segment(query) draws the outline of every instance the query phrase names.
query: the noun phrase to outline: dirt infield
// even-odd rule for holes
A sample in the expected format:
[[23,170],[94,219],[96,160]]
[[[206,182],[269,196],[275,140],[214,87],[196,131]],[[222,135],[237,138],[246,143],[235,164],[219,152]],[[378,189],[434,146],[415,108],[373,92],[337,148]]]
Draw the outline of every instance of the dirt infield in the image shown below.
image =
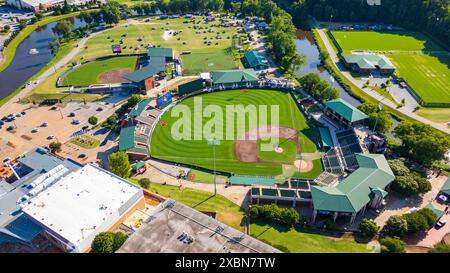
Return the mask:
[[99,78],[98,78],[101,83],[122,83],[129,82],[129,81],[123,78],[122,77],[122,76],[131,72],[129,69],[116,69],[118,70],[113,70],[105,72],[99,75]]
[[235,151],[236,159],[242,162],[262,162],[258,157],[258,147],[257,140],[263,138],[263,139],[272,138],[280,138],[287,139],[291,140],[295,142],[297,146],[297,153],[300,153],[301,149],[298,139],[298,133],[295,129],[287,127],[278,127],[278,133],[275,126],[262,126],[248,131],[239,137],[238,138],[235,145]]

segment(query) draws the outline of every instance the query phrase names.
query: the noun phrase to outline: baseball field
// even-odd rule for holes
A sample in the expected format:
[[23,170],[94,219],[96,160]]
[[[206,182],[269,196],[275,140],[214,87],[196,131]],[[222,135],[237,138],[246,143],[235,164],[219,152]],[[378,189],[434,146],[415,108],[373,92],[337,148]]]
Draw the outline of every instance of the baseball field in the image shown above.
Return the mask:
[[90,62],[79,66],[68,72],[62,79],[62,85],[84,86],[87,85],[105,83],[115,83],[126,82],[121,76],[134,71],[137,60],[137,56],[130,56],[128,57],[115,57],[103,60]]
[[[314,178],[324,171],[320,157],[317,153],[317,133],[314,127],[310,126],[303,115],[298,109],[294,101],[288,93],[270,90],[237,90],[208,93],[201,96],[203,108],[214,105],[219,107],[223,112],[224,121],[221,126],[225,136],[228,122],[234,122],[234,138],[222,140],[215,147],[216,169],[220,171],[243,175]],[[172,134],[172,127],[180,117],[172,117],[173,108],[167,111],[156,126],[151,139],[151,153],[153,157],[173,162],[183,163],[197,166],[213,170],[213,146],[209,145],[207,140],[177,140]],[[276,137],[270,134],[276,130],[270,129],[266,136],[262,137],[261,132],[257,134],[259,138],[252,140],[242,135],[238,137],[237,123],[238,115],[225,113],[226,106],[234,106],[232,105],[255,106],[267,105],[269,110],[271,105],[279,105],[279,122],[272,124],[271,119],[272,111],[268,110],[265,122],[260,120],[257,124],[249,124],[248,114],[245,115],[245,135],[258,131],[261,127],[272,128],[279,127],[279,145],[266,151],[261,149],[261,145],[267,141],[266,137]],[[194,98],[191,97],[177,104],[187,106],[193,114],[194,107]],[[212,118],[203,116],[202,123],[204,127]],[[194,124],[194,115],[191,115],[190,120]],[[303,155],[299,161],[298,154]],[[191,126],[185,124],[192,130]]]
[[396,73],[399,77],[404,78],[425,103],[450,103],[450,64],[450,60],[449,53],[422,33],[409,31],[395,32],[355,31],[331,31],[332,34],[338,43],[344,53],[349,53],[355,50],[360,50],[378,52],[387,56],[393,63],[396,67]]

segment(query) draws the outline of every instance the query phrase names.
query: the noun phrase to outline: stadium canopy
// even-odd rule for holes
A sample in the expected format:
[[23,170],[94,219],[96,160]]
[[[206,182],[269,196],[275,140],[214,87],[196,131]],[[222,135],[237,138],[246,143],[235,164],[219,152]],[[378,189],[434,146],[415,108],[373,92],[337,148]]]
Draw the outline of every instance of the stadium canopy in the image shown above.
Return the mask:
[[246,69],[242,70],[223,70],[211,71],[210,73],[212,81],[215,84],[225,84],[229,83],[246,82],[258,81],[259,80],[254,69]]
[[159,73],[166,70],[166,62],[164,58],[165,57],[159,57],[157,58],[153,58],[148,65],[143,68],[142,68],[131,73],[126,74],[122,76],[123,78],[132,82],[138,83],[150,78]]
[[329,129],[325,127],[319,127],[319,131],[322,142],[323,147],[334,147],[334,145]]
[[337,99],[331,100],[325,103],[326,107],[332,110],[347,121],[351,123],[362,120],[363,120],[369,117],[364,113],[358,109],[351,105],[345,101],[339,98],[340,99]]
[[134,138],[135,126],[129,126],[121,129],[120,133],[119,142],[119,150],[121,151],[125,151],[134,147]]
[[356,159],[360,167],[342,181],[335,187],[328,187],[312,186],[311,191],[312,197],[315,210],[345,212],[352,213],[356,213],[362,209],[366,204],[370,202],[372,196],[379,193],[384,197],[386,193],[383,189],[396,178],[391,170],[383,154],[356,154]]
[[271,186],[275,185],[276,182],[274,178],[270,177],[247,176],[236,175],[234,175],[230,177],[230,183],[233,185],[256,185]]
[[142,113],[152,100],[153,99],[145,99],[143,100],[142,100],[133,107],[129,114],[133,118],[138,116]]

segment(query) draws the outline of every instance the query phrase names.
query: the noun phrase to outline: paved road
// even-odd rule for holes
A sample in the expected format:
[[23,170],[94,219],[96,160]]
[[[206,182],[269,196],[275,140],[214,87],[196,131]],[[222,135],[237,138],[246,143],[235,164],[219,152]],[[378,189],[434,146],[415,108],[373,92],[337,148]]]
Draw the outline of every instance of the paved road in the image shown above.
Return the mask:
[[[397,108],[397,106],[392,102],[374,91],[363,88],[363,84],[359,81],[352,77],[350,73],[346,71],[341,71],[345,78],[346,78],[354,84],[364,92],[385,105],[398,111],[416,120],[429,125],[445,133],[450,134],[450,129],[445,126],[445,125],[433,122],[418,115],[414,113],[409,109],[401,108]],[[332,60],[335,67],[339,69],[338,65],[339,59],[337,55],[325,34],[324,29],[320,28],[320,27],[316,22],[316,27],[318,31],[320,37],[324,43],[329,54]]]

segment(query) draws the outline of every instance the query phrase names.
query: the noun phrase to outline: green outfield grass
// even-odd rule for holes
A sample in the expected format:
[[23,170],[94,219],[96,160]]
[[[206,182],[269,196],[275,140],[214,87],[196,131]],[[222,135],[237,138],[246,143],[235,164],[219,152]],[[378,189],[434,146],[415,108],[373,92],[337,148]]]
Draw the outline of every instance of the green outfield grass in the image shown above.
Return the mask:
[[362,50],[380,52],[388,57],[393,62],[396,67],[396,74],[400,77],[404,78],[425,103],[450,103],[450,58],[445,50],[421,33],[409,31],[405,32],[387,32],[365,31],[331,31],[332,34],[342,49],[344,53],[349,53],[353,50]]
[[[268,90],[250,90],[246,93],[241,90],[234,90],[207,94],[201,96],[202,100],[203,108],[209,105],[216,105],[224,109],[226,105],[237,105],[241,104],[245,106],[252,104],[256,106],[261,105],[279,105],[279,125],[297,129],[299,132],[299,142],[301,147],[301,151],[305,153],[313,153],[317,151],[316,143],[312,140],[316,135],[315,130],[308,125],[305,118],[300,112],[289,94],[281,92]],[[162,117],[160,122],[155,129],[151,141],[151,153],[153,157],[170,161],[189,164],[211,169],[213,168],[213,163],[212,146],[208,145],[206,140],[182,140],[178,141],[174,139],[171,133],[171,127],[179,119],[176,117],[171,117],[172,108]],[[232,173],[246,175],[253,175],[274,176],[282,174],[282,165],[275,163],[255,163],[241,162],[236,159],[235,152],[235,140],[222,140],[219,146],[216,146],[216,164],[217,170]],[[296,173],[295,176],[308,178],[317,177],[323,170],[321,159],[313,160],[314,168],[312,171],[305,173]],[[194,98],[189,98],[178,104],[187,105],[189,109],[194,109]],[[235,128],[234,132],[236,140],[236,115],[234,118]],[[203,117],[203,125],[211,118]],[[267,120],[270,120],[271,111],[269,111]],[[225,121],[223,131],[226,135]],[[193,123],[194,118],[192,114],[191,119]],[[252,129],[247,126],[246,130]],[[276,162],[273,158],[271,161]]]
[[369,247],[365,244],[355,242],[353,238],[336,238],[309,231],[305,229],[293,228],[287,228],[283,226],[260,221],[257,221],[250,224],[250,235],[279,249],[284,252],[299,253],[365,253],[373,251],[373,247]]
[[397,50],[400,51],[420,51],[424,50],[429,51],[442,51],[443,49],[429,39],[423,34],[419,32],[407,31],[395,32],[359,31],[331,31],[332,34],[342,49],[344,53],[348,53],[354,50],[383,51]]
[[134,71],[134,68],[137,60],[137,56],[130,56],[126,57],[116,57],[104,60],[98,61],[94,61],[80,66],[74,69],[64,76],[62,83],[62,85],[68,85],[81,86],[93,84],[106,83],[118,83],[113,81],[111,82],[102,82],[99,78],[103,73],[115,70],[121,69],[125,69],[130,72]]
[[215,52],[204,52],[206,53],[198,52],[198,53],[182,55],[183,65],[183,74],[193,75],[202,72],[206,72],[214,70],[218,70],[235,69],[239,68],[235,61],[233,57],[228,50],[223,50]]

